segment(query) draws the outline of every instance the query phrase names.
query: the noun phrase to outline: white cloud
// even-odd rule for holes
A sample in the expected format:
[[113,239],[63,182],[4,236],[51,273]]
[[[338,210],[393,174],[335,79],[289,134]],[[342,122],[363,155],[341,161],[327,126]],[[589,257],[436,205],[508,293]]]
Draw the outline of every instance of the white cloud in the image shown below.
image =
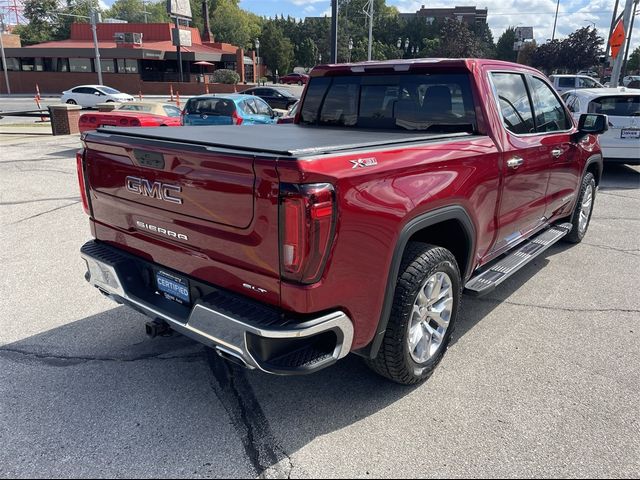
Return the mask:
[[[534,26],[534,34],[538,42],[544,42],[552,36],[554,19],[556,7],[556,0],[486,0],[475,5],[479,8],[488,8],[488,22],[496,41],[508,26]],[[614,0],[563,0],[560,4],[555,38],[563,38],[577,29],[594,23],[600,34],[606,40],[609,30],[614,4]],[[397,6],[400,12],[415,12],[424,4],[431,8],[448,7],[464,4],[474,4],[470,1],[465,2],[458,0],[430,0],[429,2],[412,0],[388,0],[388,4]],[[640,28],[635,28],[632,43],[632,49],[640,43]]]

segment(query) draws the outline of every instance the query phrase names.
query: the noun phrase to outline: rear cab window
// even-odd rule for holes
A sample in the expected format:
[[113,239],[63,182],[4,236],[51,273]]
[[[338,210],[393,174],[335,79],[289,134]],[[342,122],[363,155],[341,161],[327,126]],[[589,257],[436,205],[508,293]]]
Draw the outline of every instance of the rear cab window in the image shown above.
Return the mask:
[[576,78],[574,77],[559,77],[558,80],[558,86],[561,88],[575,88],[576,84]]
[[300,114],[300,123],[304,125],[317,125],[341,127],[436,132],[448,133],[461,132],[474,133],[477,129],[474,101],[472,95],[469,73],[438,74],[420,74],[408,73],[394,75],[362,74],[358,75],[327,77],[315,77],[310,80]]

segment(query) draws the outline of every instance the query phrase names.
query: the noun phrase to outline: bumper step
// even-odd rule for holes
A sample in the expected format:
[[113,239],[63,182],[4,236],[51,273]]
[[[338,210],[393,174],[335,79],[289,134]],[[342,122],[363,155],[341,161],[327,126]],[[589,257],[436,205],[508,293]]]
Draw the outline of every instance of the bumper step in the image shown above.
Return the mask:
[[481,296],[491,292],[500,284],[550,247],[570,232],[572,227],[571,223],[564,223],[553,226],[534,237],[501,259],[479,274],[468,281],[465,286],[465,292],[474,296]]
[[[172,329],[216,349],[221,356],[252,369],[258,369],[268,373],[284,375],[306,374],[327,367],[347,355],[350,351],[353,339],[353,324],[344,312],[337,311],[314,316],[298,316],[201,282],[195,278],[187,277],[202,295],[193,299],[192,306],[179,305],[159,295],[153,281],[154,275],[149,272],[159,268],[168,269],[98,241],[90,241],[81,248],[81,255],[87,264],[86,280],[116,302],[126,305],[150,317],[157,322],[164,322]],[[173,272],[184,277],[180,272]]]

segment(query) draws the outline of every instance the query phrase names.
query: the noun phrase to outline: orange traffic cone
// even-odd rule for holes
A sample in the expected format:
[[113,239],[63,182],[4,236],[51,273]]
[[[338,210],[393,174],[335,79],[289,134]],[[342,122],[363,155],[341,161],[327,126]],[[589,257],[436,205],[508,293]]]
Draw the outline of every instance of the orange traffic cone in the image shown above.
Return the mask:
[[179,91],[177,91],[176,94],[176,105],[179,109],[181,105],[180,104],[180,98]]
[[173,87],[171,83],[170,88],[170,102],[174,102],[174,96]]

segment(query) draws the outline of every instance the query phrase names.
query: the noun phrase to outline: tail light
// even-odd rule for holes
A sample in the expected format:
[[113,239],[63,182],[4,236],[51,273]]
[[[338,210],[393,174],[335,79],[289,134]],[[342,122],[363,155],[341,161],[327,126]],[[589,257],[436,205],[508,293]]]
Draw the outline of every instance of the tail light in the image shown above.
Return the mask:
[[88,215],[90,215],[89,204],[86,186],[84,171],[83,150],[79,150],[76,154],[77,171],[79,186],[81,197],[81,201],[84,212]]
[[237,110],[234,110],[232,114],[233,123],[236,125],[241,125],[243,122],[243,118],[238,115]]
[[336,217],[335,204],[335,193],[332,185],[324,183],[299,185],[282,184],[280,194],[280,231],[281,253],[281,274],[287,279],[306,284],[314,283],[320,280],[329,254],[334,234]]
[[128,119],[124,118],[123,118],[119,120],[119,124],[123,126],[127,126],[129,124]]
[[141,125],[140,119],[134,118],[129,121],[129,125],[132,126],[137,127]]
[[84,115],[80,117],[80,123],[87,123],[89,120],[87,116]]

